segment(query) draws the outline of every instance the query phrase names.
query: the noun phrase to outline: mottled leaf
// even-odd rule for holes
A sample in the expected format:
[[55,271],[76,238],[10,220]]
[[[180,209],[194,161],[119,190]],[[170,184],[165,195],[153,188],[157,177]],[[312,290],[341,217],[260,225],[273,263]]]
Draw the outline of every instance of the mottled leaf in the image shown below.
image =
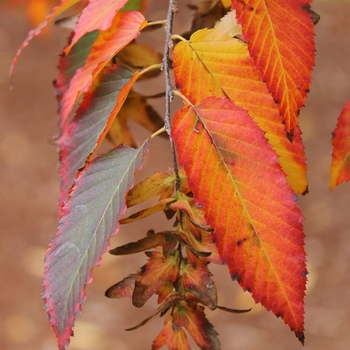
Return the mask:
[[57,337],[59,349],[65,349],[69,342],[75,320],[81,311],[81,305],[86,299],[85,286],[92,281],[91,269],[100,264],[102,254],[109,249],[109,240],[111,236],[117,233],[119,227],[118,220],[126,208],[124,196],[132,184],[135,171],[141,167],[144,154],[147,150],[149,142],[147,140],[140,149],[135,149],[123,147],[115,148],[108,153],[96,158],[80,171],[70,195],[69,199],[61,209],[60,218],[60,225],[56,236],[49,246],[45,259],[44,284],[44,291],[45,307],[50,319],[50,323]]

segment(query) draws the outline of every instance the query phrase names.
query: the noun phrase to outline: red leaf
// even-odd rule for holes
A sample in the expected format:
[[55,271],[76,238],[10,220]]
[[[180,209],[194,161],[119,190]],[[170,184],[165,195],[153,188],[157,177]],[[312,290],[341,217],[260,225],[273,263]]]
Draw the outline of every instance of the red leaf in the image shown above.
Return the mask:
[[330,180],[330,189],[334,189],[338,185],[343,182],[348,182],[350,179],[350,141],[349,137],[350,131],[350,100],[344,106],[338,118],[338,121],[335,129],[333,133],[333,138],[332,140],[333,148],[331,169]]
[[298,113],[303,106],[310,86],[312,68],[315,62],[315,49],[313,25],[310,12],[310,6],[311,0],[232,0],[232,7],[237,11],[237,20],[242,26],[243,39],[248,43],[249,52],[254,60],[255,64],[278,106],[287,132],[292,135],[298,123]]
[[127,68],[114,65],[104,69],[96,79],[91,89],[86,93],[72,122],[61,130],[61,135],[59,141],[61,166],[60,167],[60,175],[61,181],[59,206],[64,202],[72,185],[78,169],[84,166],[88,157],[98,148],[122,105],[138,74]]
[[304,309],[303,302],[306,279],[305,254],[304,250],[302,216],[295,202],[294,193],[286,182],[285,175],[279,165],[275,153],[264,137],[262,132],[245,111],[239,108],[226,98],[208,97],[200,106],[184,107],[175,114],[172,127],[172,132],[178,153],[179,163],[184,166],[190,186],[193,190],[195,199],[202,204],[208,224],[215,229],[213,233],[221,258],[228,265],[232,278],[237,280],[243,288],[251,292],[255,301],[261,303],[276,315],[281,316],[302,342],[304,338]]
[[87,164],[79,173],[69,199],[61,209],[60,225],[56,236],[49,246],[45,261],[45,269],[43,277],[45,306],[50,318],[50,323],[57,337],[59,349],[65,349],[73,332],[72,328],[76,318],[81,313],[81,305],[86,299],[85,286],[92,281],[91,269],[100,264],[102,254],[109,249],[109,240],[111,236],[116,234],[119,228],[118,220],[125,210],[125,194],[132,184],[135,171],[141,167],[144,154],[147,150],[149,142],[147,140],[142,147],[138,149],[122,147],[117,148]]
[[95,30],[99,30],[103,31],[107,29],[111,26],[113,20],[116,14],[125,4],[128,0],[90,0],[88,5],[84,9],[81,14],[77,23],[71,43],[65,48],[64,52],[67,54],[75,43],[86,33],[91,32]]
[[82,93],[86,92],[90,87],[94,78],[101,71],[114,55],[139,35],[141,27],[146,22],[143,16],[140,12],[131,11],[129,12],[118,12],[114,19],[110,28],[100,33],[92,47],[89,55],[84,66],[78,69],[70,82],[69,88],[64,94],[60,108],[60,124],[64,125],[68,119],[75,103]]
[[52,12],[52,13],[48,15],[44,21],[35,29],[30,31],[28,34],[27,38],[25,40],[20,46],[13,60],[12,64],[10,68],[10,76],[11,76],[20,54],[24,47],[26,47],[35,36],[39,35],[44,27],[52,20],[63,12],[65,11],[75,4],[81,0],[62,0],[60,5],[55,7]]

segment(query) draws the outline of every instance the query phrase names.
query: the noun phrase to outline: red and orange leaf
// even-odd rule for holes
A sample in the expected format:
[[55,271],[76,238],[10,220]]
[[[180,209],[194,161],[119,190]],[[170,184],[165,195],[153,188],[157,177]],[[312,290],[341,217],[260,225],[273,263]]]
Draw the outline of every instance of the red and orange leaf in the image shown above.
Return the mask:
[[193,189],[194,197],[203,207],[208,224],[215,229],[213,235],[221,258],[228,265],[232,279],[237,279],[243,289],[250,291],[254,299],[276,315],[281,317],[302,342],[304,338],[304,299],[307,269],[305,265],[304,238],[301,213],[295,202],[295,195],[286,181],[285,175],[279,164],[275,153],[264,137],[263,133],[246,112],[226,98],[208,97],[201,105],[181,108],[175,115],[172,126],[172,135],[175,141],[179,162],[185,169],[190,187]]
[[128,12],[118,12],[114,19],[110,28],[100,33],[92,47],[89,55],[84,66],[78,69],[71,81],[68,89],[63,96],[60,108],[60,125],[64,125],[67,121],[72,111],[73,106],[82,93],[86,92],[92,84],[93,80],[96,76],[105,66],[109,62],[111,58],[131,41],[138,36],[145,20],[142,14],[134,11]]
[[311,72],[315,62],[314,27],[310,12],[310,6],[311,0],[232,0],[232,5],[237,14],[237,20],[242,26],[243,39],[248,43],[248,47],[255,64],[279,108],[287,133],[292,137],[298,123],[299,110],[303,107],[311,82]]
[[129,91],[138,77],[137,73],[125,67],[114,65],[104,69],[95,80],[93,85],[85,95],[71,123],[67,124],[61,131],[59,142],[61,164],[60,169],[61,186],[60,187],[60,198],[59,203],[62,204],[67,197],[70,188],[79,169],[84,166],[86,161],[95,151],[99,146],[103,140],[127,96]]
[[214,95],[223,97],[227,96],[237,105],[246,110],[262,130],[266,133],[266,137],[278,155],[281,165],[287,176],[287,180],[295,192],[301,194],[307,190],[306,163],[304,149],[299,126],[295,128],[293,144],[286,137],[285,130],[281,122],[278,108],[267,89],[266,84],[262,82],[259,72],[255,69],[254,63],[249,54],[246,44],[214,29],[210,30],[205,29],[197,32],[191,36],[190,41],[177,44],[174,51],[174,72],[176,84],[184,95],[194,104],[200,103],[205,97]]
[[350,179],[350,141],[349,137],[350,131],[350,100],[344,106],[338,118],[338,121],[335,129],[333,133],[333,137],[332,141],[333,147],[332,160],[330,178],[330,189],[334,189],[338,185],[343,182],[348,182]]
[[45,269],[43,277],[45,307],[50,319],[50,323],[58,340],[58,346],[60,350],[65,349],[73,332],[72,328],[76,318],[81,313],[81,305],[86,299],[85,287],[92,281],[91,270],[100,264],[102,254],[109,249],[109,240],[111,236],[116,234],[119,228],[118,220],[125,210],[125,194],[132,185],[135,171],[141,167],[144,155],[148,149],[149,141],[147,140],[140,149],[135,149],[124,147],[115,148],[108,153],[96,158],[81,170],[71,191],[69,199],[61,209],[60,218],[60,224],[56,236],[49,246],[45,260]]
[[182,328],[174,329],[171,315],[168,315],[165,320],[164,327],[157,337],[153,342],[152,346],[152,350],[157,350],[161,349],[166,344],[169,350],[191,350],[185,331]]
[[105,296],[109,298],[115,298],[117,299],[126,297],[131,298],[134,290],[136,277],[137,277],[137,274],[131,274],[125,278],[121,281],[112,286],[105,292]]
[[177,305],[174,310],[173,317],[173,323],[179,327],[183,327],[187,330],[201,350],[221,350],[220,342],[218,338],[218,333],[214,329],[212,324],[208,320],[205,316],[204,307],[199,305],[194,309],[190,307],[187,303],[183,302]]
[[37,28],[32,30],[29,32],[27,37],[23,43],[20,46],[13,60],[12,64],[10,68],[10,76],[11,76],[20,54],[24,48],[28,45],[33,38],[41,33],[42,29],[46,27],[48,23],[75,4],[81,0],[62,0],[60,5],[53,8],[53,10]]
[[134,292],[132,297],[133,305],[137,307],[142,307],[149,298],[156,293],[159,288],[164,284],[170,281],[170,282],[174,283],[178,277],[180,272],[179,269],[179,253],[177,249],[166,257],[164,257],[163,253],[156,251],[148,252],[149,259],[146,265],[143,266],[136,279]]
[[70,44],[64,49],[64,53],[67,54],[75,43],[86,33],[91,32],[95,30],[99,30],[103,31],[107,29],[111,26],[113,20],[116,14],[125,4],[128,0],[89,0],[88,5],[84,9],[79,17],[76,27],[74,31],[74,35]]

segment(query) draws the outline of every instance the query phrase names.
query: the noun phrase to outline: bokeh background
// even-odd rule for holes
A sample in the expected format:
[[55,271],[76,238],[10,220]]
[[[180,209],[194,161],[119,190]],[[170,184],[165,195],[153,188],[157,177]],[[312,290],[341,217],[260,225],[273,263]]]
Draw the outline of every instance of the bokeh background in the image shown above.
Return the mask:
[[[13,9],[0,0],[0,272],[0,349],[13,350],[47,350],[56,349],[55,339],[43,309],[41,278],[46,247],[56,230],[56,202],[58,195],[58,157],[52,140],[56,134],[56,106],[52,82],[56,74],[58,55],[65,44],[68,31],[52,26],[41,37],[35,39],[24,51],[18,62],[11,84],[8,78],[9,65],[18,47],[32,27],[19,0]],[[316,29],[317,58],[310,95],[301,116],[301,123],[308,161],[309,194],[298,200],[305,217],[306,247],[310,274],[306,302],[306,350],[346,350],[350,347],[350,184],[344,184],[330,193],[328,186],[331,157],[331,134],[342,106],[350,97],[350,0],[315,0],[312,7],[322,17]],[[104,254],[102,266],[94,270],[94,282],[87,287],[88,299],[76,323],[75,334],[70,346],[70,350],[119,350],[150,349],[150,344],[160,331],[163,320],[157,317],[140,329],[126,333],[124,329],[135,325],[153,312],[157,304],[154,297],[140,310],[133,307],[129,299],[109,300],[103,295],[107,288],[144,264],[146,260],[144,254],[120,258]],[[220,311],[206,313],[220,335],[223,350],[241,350],[272,349],[287,350],[302,349],[301,345],[281,320],[254,304],[249,294],[241,291],[236,282],[231,282],[225,267],[213,266],[214,278],[218,285],[220,304],[235,308],[253,307],[252,313],[241,315],[226,314]],[[144,177],[156,170],[164,170],[171,166],[167,142],[160,139],[155,141],[138,178]],[[169,224],[161,215],[138,224],[125,226],[112,241],[112,247],[142,237],[148,228],[159,229]],[[150,1],[148,20],[164,19],[165,1]],[[176,32],[186,32],[191,13],[182,5],[176,20]],[[163,89],[161,80],[156,80],[152,86],[147,82],[149,91],[159,92]],[[147,38],[161,50],[163,45],[161,39]],[[133,125],[140,140],[147,134]],[[157,109],[162,113],[162,104],[158,103]]]

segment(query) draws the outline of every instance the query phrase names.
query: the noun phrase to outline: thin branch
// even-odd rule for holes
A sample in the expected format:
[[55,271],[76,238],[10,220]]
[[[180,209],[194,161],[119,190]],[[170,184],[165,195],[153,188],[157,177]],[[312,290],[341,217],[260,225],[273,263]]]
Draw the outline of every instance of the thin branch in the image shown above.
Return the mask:
[[177,160],[174,140],[171,136],[171,122],[170,105],[173,98],[173,89],[171,85],[170,70],[169,64],[170,60],[170,51],[173,47],[172,34],[173,21],[174,13],[177,12],[177,0],[169,0],[169,4],[167,16],[167,22],[165,28],[166,34],[164,52],[162,63],[162,69],[164,70],[165,76],[166,97],[165,98],[165,129],[169,136],[170,142],[173,158],[174,167],[174,171],[176,178],[176,182],[175,186],[177,192],[181,190],[181,182],[178,170],[178,164]]

